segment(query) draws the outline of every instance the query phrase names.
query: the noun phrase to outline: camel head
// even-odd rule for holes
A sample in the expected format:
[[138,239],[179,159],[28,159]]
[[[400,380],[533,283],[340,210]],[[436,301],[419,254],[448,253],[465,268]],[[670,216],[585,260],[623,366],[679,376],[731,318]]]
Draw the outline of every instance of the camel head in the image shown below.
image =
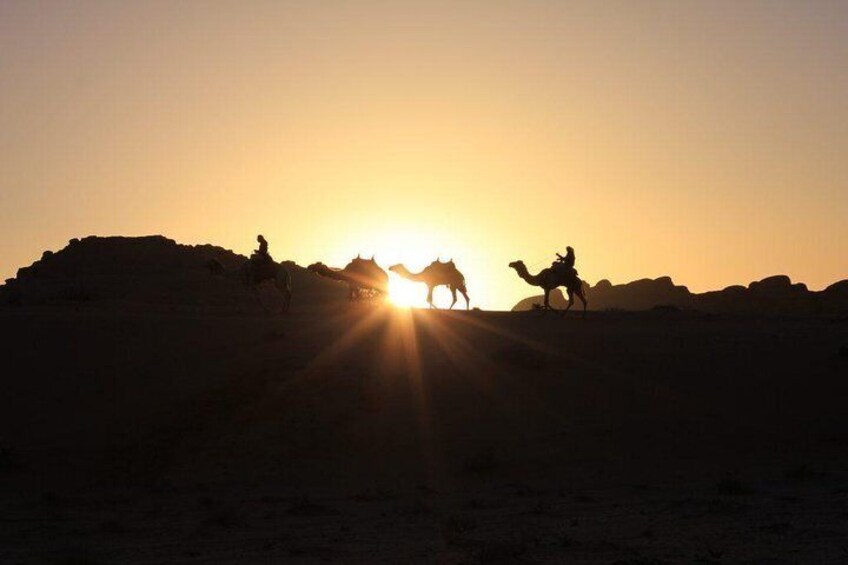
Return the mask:
[[398,264],[388,267],[388,270],[397,274],[398,274],[404,271],[405,269],[403,264]]
[[526,266],[525,266],[523,261],[519,260],[509,263],[508,267],[518,270],[522,270],[520,269],[526,270]]

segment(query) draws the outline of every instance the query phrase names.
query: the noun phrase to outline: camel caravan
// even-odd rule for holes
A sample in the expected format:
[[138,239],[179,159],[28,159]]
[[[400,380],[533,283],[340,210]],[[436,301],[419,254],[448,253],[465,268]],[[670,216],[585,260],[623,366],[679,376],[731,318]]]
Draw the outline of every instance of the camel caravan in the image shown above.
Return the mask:
[[[210,261],[209,267],[211,274],[239,280],[258,294],[261,287],[271,287],[282,296],[282,312],[288,312],[292,296],[291,276],[284,266],[275,262],[268,251],[268,243],[261,234],[256,238],[260,246],[240,268],[233,270],[227,269],[217,260]],[[308,266],[307,270],[316,275],[347,284],[349,301],[371,300],[385,298],[388,294],[389,275],[376,261],[374,256],[367,260],[358,255],[343,268],[330,267],[319,261]],[[584,317],[588,306],[583,284],[575,268],[575,254],[572,247],[568,247],[565,257],[557,253],[557,260],[535,275],[530,274],[523,261],[518,260],[508,264],[528,284],[542,288],[544,295],[543,304],[535,306],[541,311],[557,311],[550,305],[549,296],[551,291],[559,287],[566,287],[568,304],[561,314],[568,312],[573,307],[575,295],[582,303]],[[466,311],[471,308],[464,275],[459,270],[452,259],[444,263],[437,259],[418,273],[413,273],[402,264],[392,265],[388,270],[401,278],[426,285],[427,289],[426,301],[431,309],[436,309],[433,300],[435,287],[446,286],[451,293],[452,301],[448,309],[453,309],[457,302],[457,291],[465,298]],[[260,298],[260,303],[267,309]]]

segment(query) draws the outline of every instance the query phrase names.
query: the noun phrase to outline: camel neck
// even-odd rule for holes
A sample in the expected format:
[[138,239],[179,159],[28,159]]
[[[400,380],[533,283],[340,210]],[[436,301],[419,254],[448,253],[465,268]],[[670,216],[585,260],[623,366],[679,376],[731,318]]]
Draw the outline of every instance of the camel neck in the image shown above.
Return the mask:
[[531,275],[527,269],[525,265],[519,265],[516,270],[520,278],[521,278],[531,285],[540,286],[539,280],[537,275]]
[[400,272],[398,273],[401,277],[409,280],[418,282],[422,281],[422,277],[423,271],[418,273],[414,273],[408,270],[405,266],[401,265],[399,269]]

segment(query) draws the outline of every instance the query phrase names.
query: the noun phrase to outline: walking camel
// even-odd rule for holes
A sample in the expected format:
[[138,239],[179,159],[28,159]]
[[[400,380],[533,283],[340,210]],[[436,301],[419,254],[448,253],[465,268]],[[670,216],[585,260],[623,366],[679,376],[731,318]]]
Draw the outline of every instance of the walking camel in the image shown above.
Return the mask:
[[418,273],[412,273],[402,264],[393,265],[388,269],[403,278],[415,282],[424,282],[428,288],[427,299],[430,308],[435,308],[433,301],[433,292],[435,287],[443,285],[448,286],[452,295],[451,310],[457,301],[457,290],[461,293],[466,301],[466,310],[470,308],[470,303],[463,274],[456,267],[453,260],[443,263],[437,260],[433,262]]
[[568,305],[562,313],[568,312],[573,305],[575,294],[583,304],[583,314],[585,318],[588,302],[583,291],[583,283],[578,276],[552,268],[545,268],[534,276],[529,273],[523,261],[519,260],[510,263],[509,267],[514,269],[521,278],[530,285],[541,287],[544,291],[544,299],[543,310],[556,310],[549,304],[549,293],[555,288],[562,286],[566,288],[568,299]]
[[317,275],[346,283],[349,291],[348,297],[351,301],[359,299],[381,297],[388,293],[388,275],[376,262],[373,257],[367,260],[358,256],[342,269],[333,268],[319,262],[310,265],[306,268]]
[[258,287],[267,281],[272,283],[274,287],[283,297],[283,303],[282,312],[287,312],[290,306],[292,294],[292,287],[290,274],[284,266],[271,261],[259,265],[254,261],[250,260],[244,261],[237,269],[227,269],[218,259],[212,259],[206,264],[212,274],[239,281],[252,289],[266,312],[269,310],[259,296]]

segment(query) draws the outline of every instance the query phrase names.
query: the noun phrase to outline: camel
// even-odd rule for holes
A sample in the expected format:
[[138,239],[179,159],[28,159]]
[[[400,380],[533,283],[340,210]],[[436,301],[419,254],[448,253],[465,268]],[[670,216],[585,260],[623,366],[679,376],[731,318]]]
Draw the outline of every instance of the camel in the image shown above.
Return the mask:
[[349,292],[348,296],[349,300],[384,297],[388,292],[388,275],[376,262],[373,257],[366,260],[358,256],[342,269],[333,268],[319,262],[310,265],[306,268],[317,275],[347,283]]
[[254,261],[250,260],[245,261],[237,269],[227,269],[218,259],[212,259],[206,264],[212,274],[239,281],[253,290],[266,313],[268,309],[259,296],[258,289],[264,282],[272,282],[276,290],[280,292],[283,298],[283,305],[282,312],[288,312],[292,295],[292,289],[290,273],[285,267],[272,261],[264,266],[257,267]]
[[461,293],[466,301],[466,311],[470,306],[470,301],[468,296],[464,277],[454,264],[453,260],[443,263],[437,260],[433,262],[418,273],[412,273],[402,264],[391,266],[389,270],[408,280],[415,282],[424,282],[428,287],[427,301],[431,309],[435,307],[433,303],[433,292],[435,287],[443,285],[448,286],[452,295],[452,302],[449,310],[457,303],[457,290]]
[[583,314],[585,318],[588,302],[583,291],[583,283],[578,276],[565,273],[552,268],[545,268],[534,276],[529,273],[523,261],[518,260],[510,263],[509,267],[515,269],[519,277],[531,285],[541,287],[544,291],[544,303],[542,307],[545,310],[556,310],[549,304],[549,295],[552,290],[560,286],[566,287],[569,302],[567,308],[561,313],[565,314],[573,306],[575,294],[583,302]]

